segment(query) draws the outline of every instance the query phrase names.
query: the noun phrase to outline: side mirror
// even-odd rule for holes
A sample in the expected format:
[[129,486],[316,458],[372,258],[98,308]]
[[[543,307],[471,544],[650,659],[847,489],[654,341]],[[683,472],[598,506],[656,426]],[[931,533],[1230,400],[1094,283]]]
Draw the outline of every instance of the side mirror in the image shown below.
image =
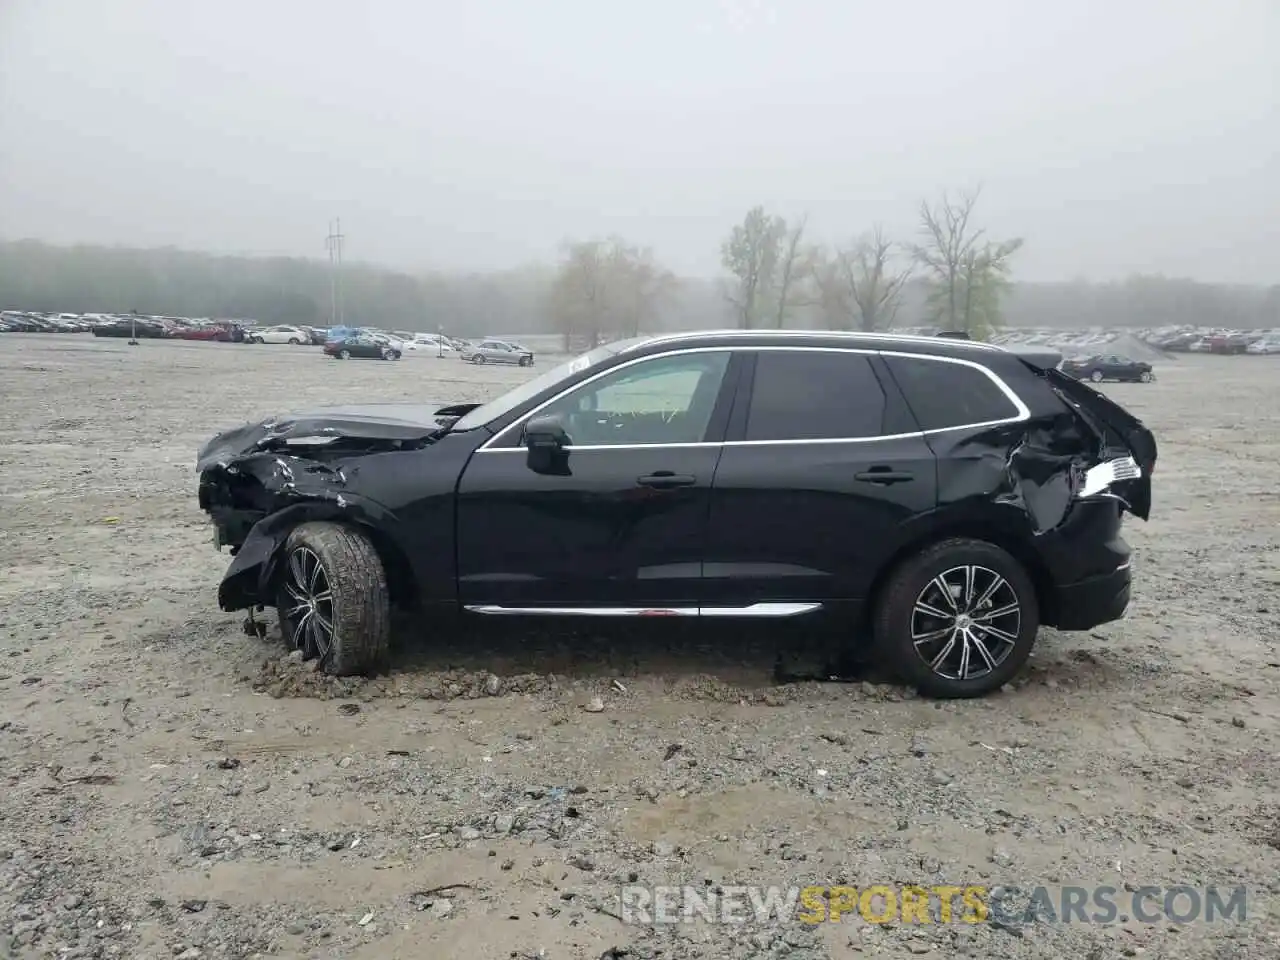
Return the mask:
[[566,448],[569,444],[570,439],[560,417],[553,415],[544,415],[531,418],[525,425],[523,436],[524,444],[528,450],[527,463],[529,469],[539,473],[564,475],[568,473]]

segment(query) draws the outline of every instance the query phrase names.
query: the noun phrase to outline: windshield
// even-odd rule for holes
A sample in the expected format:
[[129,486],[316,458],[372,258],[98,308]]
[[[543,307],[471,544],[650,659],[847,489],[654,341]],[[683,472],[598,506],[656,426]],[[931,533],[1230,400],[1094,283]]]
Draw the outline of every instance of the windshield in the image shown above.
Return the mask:
[[641,337],[614,342],[599,346],[568,361],[517,387],[493,400],[474,409],[458,420],[452,427],[452,431],[465,431],[484,425],[502,416],[551,387],[575,374],[648,338]]

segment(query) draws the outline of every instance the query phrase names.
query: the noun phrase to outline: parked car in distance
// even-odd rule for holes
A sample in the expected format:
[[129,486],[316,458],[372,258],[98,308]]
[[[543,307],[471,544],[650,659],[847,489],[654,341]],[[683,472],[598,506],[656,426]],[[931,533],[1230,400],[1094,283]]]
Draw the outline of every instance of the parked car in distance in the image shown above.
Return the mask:
[[454,356],[457,352],[452,342],[448,338],[441,335],[420,333],[413,336],[411,341],[412,349],[425,354],[434,354],[440,356]]
[[1257,355],[1280,354],[1280,335],[1272,334],[1268,334],[1253,342],[1247,347],[1247,354]]
[[1086,379],[1096,383],[1108,380],[1135,382],[1150,382],[1155,379],[1153,368],[1150,363],[1116,355],[1096,355],[1082,359],[1068,359],[1063,361],[1061,368],[1063,372],[1078,379]]
[[603,345],[484,404],[357,406],[267,420],[218,434],[198,453],[199,501],[234,557],[217,593],[224,611],[274,605],[286,640],[331,674],[366,672],[386,657],[390,605],[482,616],[672,616],[770,618],[833,615],[853,640],[869,634],[878,653],[903,679],[929,695],[970,698],[998,689],[1022,669],[1042,624],[1082,631],[1123,616],[1131,594],[1130,549],[1120,534],[1124,513],[1148,517],[1157,443],[1145,426],[1117,403],[1056,369],[1062,355],[1047,349],[1017,352],[986,344],[926,337],[798,331],[727,331],[643,337]]
[[368,333],[361,333],[326,342],[323,348],[325,354],[338,359],[365,358],[388,360],[401,360],[401,352],[388,338]]
[[491,363],[500,363],[517,364],[521,366],[532,366],[534,362],[534,352],[512,342],[489,338],[482,340],[478,344],[463,349],[459,354],[460,358],[478,364]]
[[255,329],[249,336],[250,342],[261,344],[286,344],[297,345],[308,344],[312,341],[310,332],[300,327],[287,325],[277,325]]

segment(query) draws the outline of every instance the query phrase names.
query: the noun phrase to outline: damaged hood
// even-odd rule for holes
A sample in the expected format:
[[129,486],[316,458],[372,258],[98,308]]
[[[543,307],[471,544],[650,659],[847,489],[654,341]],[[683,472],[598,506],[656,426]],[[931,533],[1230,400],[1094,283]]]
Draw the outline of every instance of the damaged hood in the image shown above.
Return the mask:
[[197,471],[202,473],[213,466],[225,466],[232,460],[255,453],[292,448],[301,451],[322,447],[340,440],[368,440],[392,443],[421,441],[445,430],[460,417],[479,404],[444,405],[437,403],[398,404],[383,403],[331,407],[285,416],[273,417],[219,433],[199,450],[197,456]]

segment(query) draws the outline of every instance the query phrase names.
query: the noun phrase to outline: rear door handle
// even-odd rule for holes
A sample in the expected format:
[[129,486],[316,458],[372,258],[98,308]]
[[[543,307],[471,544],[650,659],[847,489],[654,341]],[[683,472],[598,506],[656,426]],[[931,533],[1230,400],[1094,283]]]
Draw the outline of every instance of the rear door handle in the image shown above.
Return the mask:
[[696,484],[696,477],[689,475],[679,475],[669,471],[659,471],[655,473],[637,478],[637,483],[642,486],[658,489],[665,489],[690,486]]
[[893,470],[887,467],[874,467],[869,470],[855,474],[855,479],[859,481],[887,485],[914,480],[914,475],[907,472]]

